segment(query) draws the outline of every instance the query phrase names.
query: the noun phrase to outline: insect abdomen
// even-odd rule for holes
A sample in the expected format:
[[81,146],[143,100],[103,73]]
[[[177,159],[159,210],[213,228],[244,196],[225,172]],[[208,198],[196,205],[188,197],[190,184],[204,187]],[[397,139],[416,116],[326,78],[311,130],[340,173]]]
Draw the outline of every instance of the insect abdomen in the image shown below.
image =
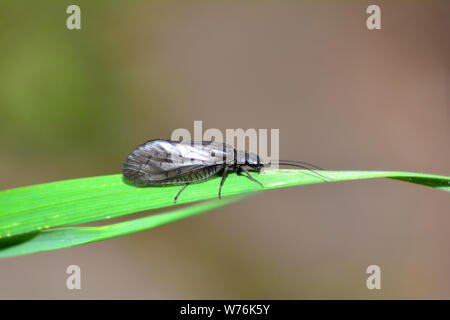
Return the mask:
[[218,173],[223,167],[223,165],[218,165],[216,166],[212,166],[196,170],[190,173],[172,178],[166,179],[168,180],[159,181],[158,184],[180,184],[188,182],[196,182],[200,181],[205,180]]
[[128,180],[139,186],[159,185],[170,184],[180,184],[188,182],[195,182],[205,180],[218,173],[223,167],[223,165],[216,165],[203,168],[193,170],[190,172],[181,175],[177,175],[170,177],[175,172],[167,172],[167,175],[165,179],[161,179],[155,180],[151,174],[141,169],[131,167],[124,167],[123,172],[124,177]]

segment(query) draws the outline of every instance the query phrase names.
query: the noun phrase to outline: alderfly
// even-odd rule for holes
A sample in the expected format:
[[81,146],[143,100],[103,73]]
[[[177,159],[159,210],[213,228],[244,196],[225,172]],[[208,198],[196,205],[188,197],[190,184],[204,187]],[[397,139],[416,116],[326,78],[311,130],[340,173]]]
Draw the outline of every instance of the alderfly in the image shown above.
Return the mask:
[[[220,184],[218,197],[221,198],[221,190],[229,170],[236,171],[239,175],[244,171],[249,178],[263,187],[261,183],[254,178],[247,169],[247,167],[257,172],[270,163],[263,160],[256,154],[235,149],[230,145],[223,143],[206,141],[186,143],[175,141],[158,139],[149,141],[139,146],[128,156],[123,165],[122,170],[124,178],[135,185],[140,186],[183,184],[183,185],[174,199],[175,203],[182,191],[191,183],[205,180],[217,174],[221,174],[222,178]],[[312,169],[323,170],[318,167],[305,162],[288,160],[278,160],[277,164],[307,169],[325,181],[326,178]]]

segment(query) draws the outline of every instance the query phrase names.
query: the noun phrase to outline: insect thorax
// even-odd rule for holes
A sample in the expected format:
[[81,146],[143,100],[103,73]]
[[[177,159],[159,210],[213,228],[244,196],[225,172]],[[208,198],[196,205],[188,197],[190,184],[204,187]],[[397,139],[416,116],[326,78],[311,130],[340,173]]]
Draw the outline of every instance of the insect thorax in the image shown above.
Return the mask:
[[262,164],[262,162],[258,155],[248,152],[240,150],[236,150],[236,161],[238,164],[245,165],[257,165]]

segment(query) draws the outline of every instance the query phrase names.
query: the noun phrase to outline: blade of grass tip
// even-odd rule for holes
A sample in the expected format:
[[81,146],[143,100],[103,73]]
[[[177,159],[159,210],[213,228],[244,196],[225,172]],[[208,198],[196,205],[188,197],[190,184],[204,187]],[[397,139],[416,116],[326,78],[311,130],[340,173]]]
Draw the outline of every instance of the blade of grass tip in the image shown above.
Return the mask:
[[222,200],[212,200],[188,207],[169,212],[123,222],[104,226],[94,227],[70,227],[51,229],[38,232],[22,242],[6,247],[0,248],[0,258],[10,257],[46,251],[56,250],[103,240],[126,235],[154,228],[196,215],[211,210],[236,202],[248,196],[241,195],[227,198]]

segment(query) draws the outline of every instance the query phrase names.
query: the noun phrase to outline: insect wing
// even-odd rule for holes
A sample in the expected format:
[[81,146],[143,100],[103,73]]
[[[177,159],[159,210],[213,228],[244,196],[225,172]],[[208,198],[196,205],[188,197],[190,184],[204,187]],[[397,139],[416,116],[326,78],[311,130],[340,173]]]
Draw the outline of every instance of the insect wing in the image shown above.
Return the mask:
[[152,140],[136,148],[129,156],[125,162],[123,168],[123,175],[129,180],[139,185],[144,185],[153,184],[173,179],[210,166],[223,165],[227,160],[234,158],[234,150],[232,147],[222,143],[209,142],[191,143],[183,143],[165,140]]

